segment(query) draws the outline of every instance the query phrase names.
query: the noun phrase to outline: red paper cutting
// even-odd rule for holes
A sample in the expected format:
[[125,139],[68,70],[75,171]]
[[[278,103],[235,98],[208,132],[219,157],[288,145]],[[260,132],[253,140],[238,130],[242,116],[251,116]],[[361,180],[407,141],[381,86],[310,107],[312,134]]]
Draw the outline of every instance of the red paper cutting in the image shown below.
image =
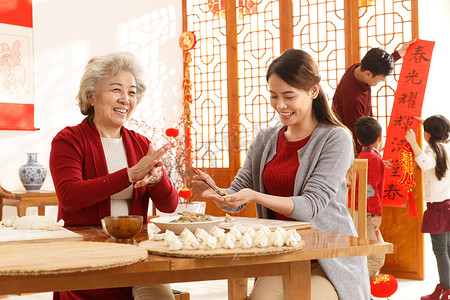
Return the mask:
[[408,191],[414,184],[408,170],[403,169],[400,155],[406,141],[405,139],[406,131],[412,128],[417,133],[419,122],[413,118],[418,116],[420,118],[432,54],[435,42],[422,40],[418,40],[409,47],[404,57],[394,101],[387,132],[386,141],[383,156],[383,160],[387,160],[392,159],[392,167],[385,169],[385,184],[383,201],[383,205],[397,207],[405,207],[408,199]]

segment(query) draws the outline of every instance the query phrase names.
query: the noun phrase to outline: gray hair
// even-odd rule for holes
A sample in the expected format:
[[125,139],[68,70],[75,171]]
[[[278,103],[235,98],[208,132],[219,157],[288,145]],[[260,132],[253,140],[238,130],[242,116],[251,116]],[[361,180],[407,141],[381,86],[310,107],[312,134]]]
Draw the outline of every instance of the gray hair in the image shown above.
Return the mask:
[[144,73],[143,69],[136,59],[135,56],[127,52],[117,52],[115,53],[110,53],[104,56],[96,56],[90,59],[85,68],[85,70],[80,82],[80,86],[77,98],[81,113],[92,118],[94,117],[94,110],[89,101],[89,96],[95,95],[97,93],[100,83],[107,78],[114,76],[123,70],[127,70],[131,72],[135,78],[137,87],[136,96],[137,105],[141,101],[146,89],[143,78],[144,78]]

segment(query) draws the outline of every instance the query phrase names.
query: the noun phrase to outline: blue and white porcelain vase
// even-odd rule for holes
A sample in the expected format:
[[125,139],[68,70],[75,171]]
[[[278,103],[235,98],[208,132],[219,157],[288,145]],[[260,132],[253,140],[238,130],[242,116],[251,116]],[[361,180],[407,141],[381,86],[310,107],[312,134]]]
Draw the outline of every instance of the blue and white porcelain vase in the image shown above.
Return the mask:
[[37,162],[37,157],[38,153],[26,153],[28,157],[28,162],[24,165],[19,168],[19,176],[21,181],[27,192],[35,192],[39,191],[45,180],[47,173],[46,168],[41,164]]

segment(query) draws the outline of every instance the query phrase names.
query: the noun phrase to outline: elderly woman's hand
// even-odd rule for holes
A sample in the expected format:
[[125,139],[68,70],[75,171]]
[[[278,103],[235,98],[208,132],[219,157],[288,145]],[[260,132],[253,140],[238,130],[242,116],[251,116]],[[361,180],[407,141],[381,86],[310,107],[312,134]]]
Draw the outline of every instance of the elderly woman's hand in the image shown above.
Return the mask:
[[163,146],[155,151],[153,145],[149,144],[149,149],[147,153],[137,164],[132,167],[128,169],[129,178],[134,182],[137,181],[135,187],[143,186],[151,182],[154,178],[162,175],[162,171],[159,169],[163,166],[163,162],[161,160],[162,157],[170,147],[168,144],[163,145]]

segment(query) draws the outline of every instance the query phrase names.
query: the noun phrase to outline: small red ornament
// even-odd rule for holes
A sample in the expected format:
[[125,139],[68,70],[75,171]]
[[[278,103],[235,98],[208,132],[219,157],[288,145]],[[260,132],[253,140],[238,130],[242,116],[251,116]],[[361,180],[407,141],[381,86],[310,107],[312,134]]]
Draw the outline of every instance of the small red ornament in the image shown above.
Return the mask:
[[186,31],[182,33],[179,40],[179,44],[182,49],[186,51],[191,50],[195,45],[197,41],[194,33],[189,31]]
[[193,193],[191,189],[187,188],[183,188],[178,192],[180,193],[178,193],[181,198],[188,199],[192,197]]
[[165,132],[168,137],[174,137],[174,138],[178,136],[179,134],[179,130],[176,128],[171,127],[169,128],[165,131]]
[[387,274],[380,274],[376,276],[370,281],[371,289],[371,293],[374,297],[378,297],[380,298],[384,297],[388,298],[389,297],[395,293],[398,287],[398,283],[395,277],[391,275]]
[[414,177],[414,155],[412,151],[412,149],[409,143],[405,143],[402,148],[399,154],[399,160],[400,164],[403,169],[403,172],[401,177],[398,183],[401,185],[409,184],[412,188],[413,187],[415,186]]

